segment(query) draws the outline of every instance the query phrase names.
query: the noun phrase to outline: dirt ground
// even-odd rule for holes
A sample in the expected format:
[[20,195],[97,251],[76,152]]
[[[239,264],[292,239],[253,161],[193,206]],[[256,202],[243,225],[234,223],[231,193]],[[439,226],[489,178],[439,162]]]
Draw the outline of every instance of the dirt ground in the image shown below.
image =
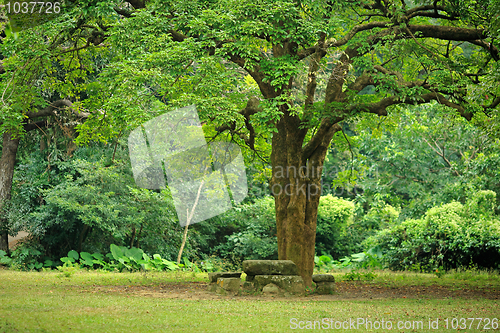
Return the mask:
[[257,295],[253,294],[232,295],[224,296],[207,291],[208,283],[193,282],[178,284],[162,284],[154,286],[94,286],[85,291],[93,293],[116,293],[138,295],[150,297],[188,299],[199,300],[250,299],[260,299],[267,300],[271,299],[286,300],[302,300],[306,301],[313,300],[356,300],[386,298],[438,299],[453,298],[478,299],[500,299],[500,290],[467,289],[451,288],[437,285],[429,286],[384,287],[377,285],[355,281],[353,282],[337,282],[336,287],[336,293],[331,295],[319,295],[313,294],[302,297]]

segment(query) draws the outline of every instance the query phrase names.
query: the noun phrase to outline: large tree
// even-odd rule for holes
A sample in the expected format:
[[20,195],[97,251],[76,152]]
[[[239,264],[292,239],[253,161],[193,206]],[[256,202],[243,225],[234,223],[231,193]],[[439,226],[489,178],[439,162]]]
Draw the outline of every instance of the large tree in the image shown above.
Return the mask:
[[[79,49],[103,42],[116,54],[116,61],[102,78],[100,86],[88,92],[90,102],[81,106],[95,112],[81,129],[81,140],[105,139],[168,109],[196,102],[203,121],[214,126],[208,132],[226,132],[227,137],[256,151],[263,159],[263,143],[270,136],[271,189],[275,198],[279,259],[292,259],[297,264],[306,284],[310,286],[313,267],[317,211],[321,190],[321,171],[330,142],[335,133],[341,131],[343,121],[367,113],[385,116],[392,106],[402,104],[438,103],[451,112],[471,120],[477,113],[495,118],[500,98],[497,64],[498,7],[495,1],[393,1],[389,0],[333,1],[222,0],[218,1],[156,1],[73,2],[74,23],[68,34],[83,31],[91,32],[88,38],[83,38],[68,47]],[[167,104],[162,111],[157,101]]]
[[[216,58],[229,71],[247,73],[258,88],[258,95],[248,101],[237,114],[232,113],[238,104],[224,103],[220,108],[204,106],[207,121],[220,121],[219,115],[224,113],[226,125],[216,126],[217,130],[230,132],[233,140],[242,142],[254,150],[259,128],[272,132],[270,162],[273,171],[269,184],[275,198],[279,259],[292,259],[298,266],[306,284],[310,286],[313,267],[317,211],[321,189],[321,171],[327,150],[334,134],[342,129],[342,121],[364,113],[373,113],[384,117],[393,105],[404,104],[438,103],[451,112],[470,120],[477,112],[493,116],[500,101],[500,94],[495,84],[496,64],[499,57],[495,39],[498,10],[493,2],[464,2],[440,1],[413,3],[402,1],[240,1],[198,2],[148,1],[143,11],[133,13],[122,11],[126,18],[114,28],[114,46],[126,45],[129,49],[121,64],[127,64],[133,58],[143,61],[133,63],[149,73],[164,74],[159,65],[171,69],[184,63],[186,71],[194,67],[189,58],[203,64],[208,57]],[[163,86],[163,93],[169,100],[198,101],[192,96],[186,98],[176,90]],[[169,51],[177,48],[191,53],[184,57]],[[173,87],[183,73],[168,83]],[[171,65],[176,54],[176,66]],[[206,105],[210,96],[204,95]],[[162,56],[170,59],[162,62]]]

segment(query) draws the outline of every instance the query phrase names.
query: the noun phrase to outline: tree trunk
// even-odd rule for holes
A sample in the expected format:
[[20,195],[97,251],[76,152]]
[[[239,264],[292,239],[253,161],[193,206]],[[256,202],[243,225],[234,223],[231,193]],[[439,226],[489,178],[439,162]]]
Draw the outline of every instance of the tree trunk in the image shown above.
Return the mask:
[[334,127],[326,133],[321,143],[308,156],[304,156],[304,151],[302,145],[305,134],[304,130],[300,129],[300,120],[286,112],[277,125],[278,132],[273,135],[271,160],[272,168],[271,191],[275,199],[279,260],[291,260],[298,266],[299,272],[307,286],[311,286],[314,263],[317,213],[321,191],[321,179],[323,164],[330,140],[338,129]]
[[8,245],[8,231],[7,222],[3,208],[7,200],[10,200],[14,170],[17,152],[20,140],[19,138],[13,138],[9,132],[3,134],[2,154],[0,160],[0,249],[9,252]]

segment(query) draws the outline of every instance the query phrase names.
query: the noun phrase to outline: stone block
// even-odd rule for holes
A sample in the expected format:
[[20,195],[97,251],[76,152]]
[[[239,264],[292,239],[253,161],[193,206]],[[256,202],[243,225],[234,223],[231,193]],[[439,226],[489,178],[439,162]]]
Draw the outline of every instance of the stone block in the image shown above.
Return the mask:
[[298,275],[298,269],[294,262],[290,260],[245,260],[242,264],[244,272],[248,275]]
[[240,278],[218,278],[217,281],[217,286],[224,290],[228,292],[238,292],[240,287],[240,282],[241,282]]
[[240,278],[241,274],[241,272],[209,272],[208,275],[209,281],[212,283],[216,283],[219,277],[220,278]]
[[327,274],[315,274],[317,275],[312,275],[312,279],[315,283],[322,282],[335,282],[335,279],[333,275]]
[[243,284],[242,288],[247,291],[255,291],[255,287],[253,282],[251,282],[245,281]]
[[335,283],[333,282],[318,282],[316,285],[316,293],[319,294],[331,294],[335,292]]
[[276,285],[280,288],[288,292],[296,294],[300,294],[304,293],[305,289],[305,285],[301,276],[295,275],[256,275],[254,279],[254,284],[256,289],[260,291],[265,286],[271,283]]

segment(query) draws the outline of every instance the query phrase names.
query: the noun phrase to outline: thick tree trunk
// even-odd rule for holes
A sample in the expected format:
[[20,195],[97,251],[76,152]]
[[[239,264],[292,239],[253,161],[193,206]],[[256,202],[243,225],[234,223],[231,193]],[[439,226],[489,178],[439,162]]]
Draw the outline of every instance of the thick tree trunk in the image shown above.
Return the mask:
[[298,266],[300,274],[303,278],[306,285],[311,287],[314,264],[317,211],[321,194],[321,179],[323,164],[329,143],[336,130],[332,130],[327,133],[322,141],[309,156],[304,156],[304,152],[302,147],[304,132],[300,127],[298,119],[285,113],[284,117],[277,123],[278,132],[273,135],[271,160],[272,166],[271,190],[275,199],[277,228],[278,248],[279,260],[292,260]]
[[2,154],[0,160],[0,250],[8,251],[8,230],[7,223],[3,209],[5,202],[11,198],[11,193],[14,170],[17,152],[20,140],[19,138],[13,138],[9,132],[3,134]]

